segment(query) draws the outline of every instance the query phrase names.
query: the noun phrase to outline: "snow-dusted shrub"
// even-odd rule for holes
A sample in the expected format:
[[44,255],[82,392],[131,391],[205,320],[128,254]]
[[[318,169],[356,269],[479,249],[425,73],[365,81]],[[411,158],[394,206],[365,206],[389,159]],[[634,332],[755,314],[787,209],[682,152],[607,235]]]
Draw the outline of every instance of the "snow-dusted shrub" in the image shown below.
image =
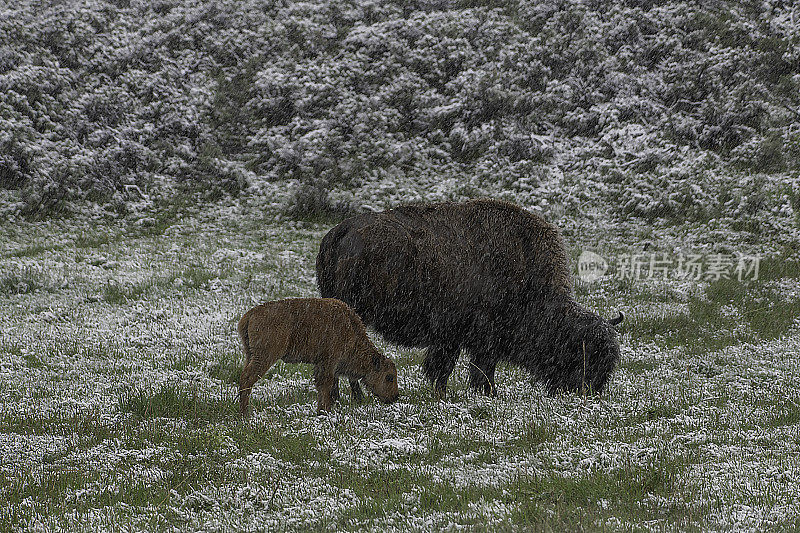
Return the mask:
[[[721,171],[776,172],[799,168],[800,154],[796,125],[800,103],[800,30],[787,3],[775,1],[756,3],[631,2],[548,0],[537,2],[307,2],[278,4],[265,0],[90,1],[77,6],[47,5],[28,0],[0,8],[0,185],[31,211],[54,207],[116,209],[144,194],[153,202],[170,201],[177,189],[213,198],[220,194],[274,190],[266,184],[286,182],[296,190],[294,204],[338,209],[343,201],[354,209],[393,202],[401,190],[411,198],[503,193],[502,184],[517,181],[518,168],[543,166],[552,183],[539,192],[555,191],[564,176],[581,176],[587,188],[600,192],[596,202],[611,202],[621,213],[648,216],[662,208],[703,204],[708,184],[672,182],[673,170],[701,160]],[[623,172],[634,185],[628,193],[604,182],[610,168]]]
[[[34,155],[28,143],[21,136],[26,134],[22,131],[14,131],[13,126],[0,130],[0,188],[19,188],[27,182],[34,171],[33,166]],[[11,123],[6,120],[0,120],[0,128]]]
[[731,150],[731,162],[735,165],[746,170],[753,170],[765,172],[778,172],[786,169],[786,158],[783,147],[787,145],[779,132],[773,130],[761,137],[754,136]]

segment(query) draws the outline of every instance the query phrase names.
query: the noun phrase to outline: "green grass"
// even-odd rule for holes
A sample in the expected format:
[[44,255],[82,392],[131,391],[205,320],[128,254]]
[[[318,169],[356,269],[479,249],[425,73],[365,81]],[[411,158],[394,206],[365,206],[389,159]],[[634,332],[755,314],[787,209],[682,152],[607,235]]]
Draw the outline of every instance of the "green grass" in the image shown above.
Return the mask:
[[29,352],[24,355],[24,358],[28,367],[36,369],[42,368],[45,366],[42,360],[33,352]]
[[[4,480],[0,485],[0,496],[7,504],[0,515],[0,524],[25,528],[32,526],[45,517],[65,512],[64,496],[78,492],[83,496],[68,507],[71,511],[80,515],[89,511],[106,508],[118,508],[122,505],[135,509],[153,506],[161,509],[161,513],[173,514],[166,505],[172,493],[187,494],[208,481],[208,476],[200,463],[190,460],[180,460],[174,464],[169,473],[157,481],[146,481],[125,473],[114,473],[106,474],[99,471],[87,472],[79,469],[43,468],[25,473],[21,476]],[[99,485],[108,488],[96,490]],[[35,503],[31,510],[31,502]]]
[[790,426],[788,427],[796,427],[800,422],[800,396],[796,395],[790,398],[769,398],[771,399],[756,398],[754,402],[756,406],[765,412],[765,417],[753,418],[753,427],[764,427],[769,428]]
[[636,373],[640,373],[644,372],[651,371],[657,368],[658,364],[656,361],[642,360],[629,359],[625,359],[620,362],[620,368]]
[[[800,316],[800,300],[786,301],[776,292],[767,286],[767,282],[774,279],[776,266],[768,266],[768,276],[760,280],[744,283],[731,279],[722,279],[709,283],[702,294],[690,296],[687,303],[688,312],[655,316],[635,316],[624,326],[631,336],[638,339],[653,339],[667,347],[686,346],[691,352],[707,352],[746,342],[756,342],[778,338],[786,334],[792,325]],[[794,267],[790,265],[780,272],[796,273]]]
[[82,443],[87,447],[98,443],[113,436],[115,432],[113,428],[104,423],[98,412],[94,411],[80,411],[64,412],[52,415],[43,416],[35,411],[25,412],[25,417],[6,414],[0,417],[0,430],[4,433],[14,433],[22,435],[55,435],[67,437],[74,437],[75,441]]
[[[744,284],[727,280],[686,288],[670,282],[652,284],[610,279],[576,288],[577,299],[606,316],[624,309],[622,361],[603,398],[586,400],[574,395],[547,397],[519,367],[498,367],[498,398],[487,399],[469,390],[465,355],[450,380],[447,401],[437,401],[421,373],[422,350],[404,350],[376,338],[377,347],[396,359],[401,383],[401,402],[385,407],[368,393],[363,405],[352,403],[346,381],[341,382],[342,397],[330,415],[317,416],[311,365],[278,363],[254,387],[249,420],[238,417],[237,385],[243,361],[235,329],[238,316],[260,300],[315,294],[313,273],[316,248],[326,228],[306,221],[287,228],[251,220],[217,222],[188,232],[178,217],[165,217],[128,239],[120,228],[77,235],[87,258],[100,246],[109,266],[54,291],[45,276],[35,277],[43,287],[19,299],[14,292],[0,292],[0,354],[2,358],[0,433],[11,450],[0,474],[0,531],[31,529],[197,529],[336,530],[429,530],[461,528],[471,531],[592,531],[703,530],[713,526],[705,516],[721,516],[740,526],[728,511],[733,503],[747,509],[770,509],[796,489],[789,477],[770,482],[769,472],[795,472],[799,442],[790,431],[800,423],[800,399],[793,389],[799,376],[788,350],[773,356],[763,344],[776,339],[789,344],[798,304],[780,297],[779,285],[800,278],[800,268],[787,257],[763,261],[760,280]],[[227,249],[264,252],[264,259],[211,259],[220,241]],[[75,249],[20,250],[42,260],[74,261]],[[790,531],[797,522],[787,518],[764,527]],[[142,279],[136,264],[153,265],[139,283],[116,283],[112,280]],[[51,308],[62,317],[55,324],[38,318]],[[210,290],[215,278],[223,279],[226,291]],[[713,485],[719,471],[730,484]],[[321,508],[327,512],[304,516],[307,510]]]
[[0,354],[4,353],[9,355],[18,356],[22,356],[22,345],[15,343],[4,345],[0,348]]
[[220,355],[218,360],[209,366],[207,371],[210,377],[216,379],[225,384],[238,385],[241,374],[243,362],[243,355],[241,351],[227,351]]
[[188,390],[176,385],[166,385],[154,390],[135,390],[126,392],[120,397],[119,404],[120,411],[130,413],[141,419],[160,418],[172,418],[189,420],[193,422],[203,422],[214,421],[235,416],[237,412],[236,407],[232,401],[210,401],[196,390]]
[[[785,278],[795,279],[800,278],[800,261],[786,257],[779,256],[765,258],[760,261],[759,268],[759,279],[763,281],[768,281]],[[796,251],[793,256],[797,257]]]
[[18,272],[13,272],[5,274],[0,274],[0,295],[9,295],[30,294],[48,287],[48,280],[43,273],[35,269],[25,268]]
[[105,302],[115,305],[124,305],[133,301],[141,300],[151,295],[156,291],[177,292],[206,289],[210,281],[218,277],[217,273],[203,267],[193,266],[165,275],[156,275],[151,279],[131,284],[121,284],[114,282],[109,282],[103,287],[102,298]]
[[[358,499],[358,504],[341,512],[338,517],[338,528],[368,526],[381,517],[398,512],[411,501],[418,512],[452,514],[447,520],[479,530],[493,530],[487,524],[493,517],[472,510],[480,503],[495,502],[512,509],[504,526],[560,531],[596,528],[597,519],[618,518],[660,520],[676,525],[686,525],[691,515],[700,511],[687,504],[677,503],[665,509],[657,509],[647,500],[651,496],[668,496],[680,488],[680,479],[688,463],[685,458],[661,456],[645,467],[633,467],[572,478],[549,474],[520,474],[509,482],[495,487],[474,485],[458,488],[431,480],[425,476],[404,470],[396,471],[374,471],[367,474],[340,470],[329,478],[337,488],[353,491]],[[606,502],[607,508],[598,507],[598,502]]]
[[201,267],[194,266],[183,271],[179,276],[183,282],[183,286],[189,289],[197,289],[206,287],[209,281],[217,277],[215,274]]
[[122,285],[115,283],[108,283],[103,287],[102,298],[105,302],[114,305],[123,305],[131,301],[143,299],[153,286],[149,283],[141,283],[130,285]]
[[[595,473],[575,479],[550,475],[532,476],[523,476],[508,486],[508,490],[521,504],[512,511],[510,522],[514,524],[535,524],[540,528],[557,531],[594,529],[599,519],[607,518],[626,519],[636,523],[642,519],[663,521],[674,526],[685,527],[691,514],[697,514],[698,510],[681,502],[660,509],[647,500],[652,496],[667,496],[680,489],[680,478],[688,463],[683,457],[657,457],[650,465]],[[607,508],[600,508],[598,502],[606,502]]]
[[50,246],[41,244],[37,244],[20,249],[7,254],[7,257],[16,258],[25,258],[34,257],[46,251],[51,250],[59,250],[62,248],[59,246]]
[[73,240],[74,247],[78,249],[98,248],[116,241],[121,237],[105,233],[96,233],[82,232]]

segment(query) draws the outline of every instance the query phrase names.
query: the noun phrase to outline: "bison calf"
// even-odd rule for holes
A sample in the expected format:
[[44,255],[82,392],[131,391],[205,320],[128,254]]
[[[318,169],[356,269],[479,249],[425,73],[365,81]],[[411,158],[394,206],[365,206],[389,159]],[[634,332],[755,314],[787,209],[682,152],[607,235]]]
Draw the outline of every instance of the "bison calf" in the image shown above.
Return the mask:
[[239,393],[241,414],[246,415],[251,390],[254,385],[279,358],[289,363],[314,363],[314,380],[318,392],[317,403],[319,412],[329,411],[333,400],[338,399],[338,379],[341,374],[349,378],[353,400],[360,401],[363,397],[359,384],[359,380],[384,403],[394,402],[398,397],[397,374],[395,364],[380,353],[367,336],[364,325],[356,313],[342,301],[330,298],[297,298],[270,302],[254,307],[243,316],[237,327],[244,354],[245,364],[240,381]]

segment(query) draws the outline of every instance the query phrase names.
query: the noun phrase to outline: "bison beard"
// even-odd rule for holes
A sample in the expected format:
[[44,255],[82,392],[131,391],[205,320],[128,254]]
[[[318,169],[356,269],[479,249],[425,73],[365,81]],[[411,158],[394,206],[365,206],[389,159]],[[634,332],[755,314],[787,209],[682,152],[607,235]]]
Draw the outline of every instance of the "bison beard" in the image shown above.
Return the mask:
[[321,296],[341,299],[355,309],[366,324],[371,325],[390,342],[411,347],[428,347],[422,369],[439,394],[443,394],[462,347],[470,356],[470,386],[487,394],[495,395],[494,369],[500,360],[516,364],[544,383],[549,392],[570,391],[602,391],[620,356],[614,325],[622,318],[610,322],[579,306],[572,298],[567,252],[557,229],[540,217],[509,203],[489,200],[476,200],[463,203],[445,203],[423,206],[404,206],[393,210],[351,217],[330,230],[321,243],[316,268]]

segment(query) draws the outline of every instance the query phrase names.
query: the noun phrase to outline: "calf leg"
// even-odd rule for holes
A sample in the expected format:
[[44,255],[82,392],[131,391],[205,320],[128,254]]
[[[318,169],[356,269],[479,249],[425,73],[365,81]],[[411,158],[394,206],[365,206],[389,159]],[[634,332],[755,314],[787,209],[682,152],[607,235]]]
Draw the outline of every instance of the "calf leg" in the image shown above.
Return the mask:
[[350,379],[349,381],[351,392],[352,400],[357,403],[361,403],[364,399],[364,395],[361,387],[357,379]]
[[338,376],[334,378],[333,386],[332,386],[330,395],[333,402],[338,402],[340,399],[339,380]]
[[460,351],[459,347],[450,347],[434,345],[427,349],[425,358],[422,366],[423,372],[431,382],[437,397],[444,398],[446,394],[446,388],[448,379],[454,368]]
[[259,345],[251,347],[251,355],[246,354],[246,363],[243,369],[240,379],[239,390],[240,412],[242,416],[246,416],[249,402],[249,397],[252,389],[255,384],[275,363],[284,353],[289,339],[272,339],[274,342],[267,346]]
[[238,394],[240,403],[240,413],[242,416],[246,416],[249,403],[249,397],[253,386],[258,379],[254,377],[256,373],[254,366],[251,362],[247,362],[240,377],[239,392]]
[[258,361],[254,358],[249,361],[245,366],[240,377],[239,392],[240,410],[241,416],[246,416],[249,402],[249,397],[252,389],[255,384],[279,358],[276,356],[262,362]]
[[490,359],[480,358],[473,355],[470,359],[469,371],[470,387],[476,391],[480,391],[485,395],[495,397],[497,394],[495,381],[494,377],[496,365],[496,361]]
[[338,379],[335,375],[334,370],[320,365],[316,365],[314,371],[315,385],[317,389],[317,407],[318,413],[330,411],[332,402],[331,393],[333,389],[335,381]]

